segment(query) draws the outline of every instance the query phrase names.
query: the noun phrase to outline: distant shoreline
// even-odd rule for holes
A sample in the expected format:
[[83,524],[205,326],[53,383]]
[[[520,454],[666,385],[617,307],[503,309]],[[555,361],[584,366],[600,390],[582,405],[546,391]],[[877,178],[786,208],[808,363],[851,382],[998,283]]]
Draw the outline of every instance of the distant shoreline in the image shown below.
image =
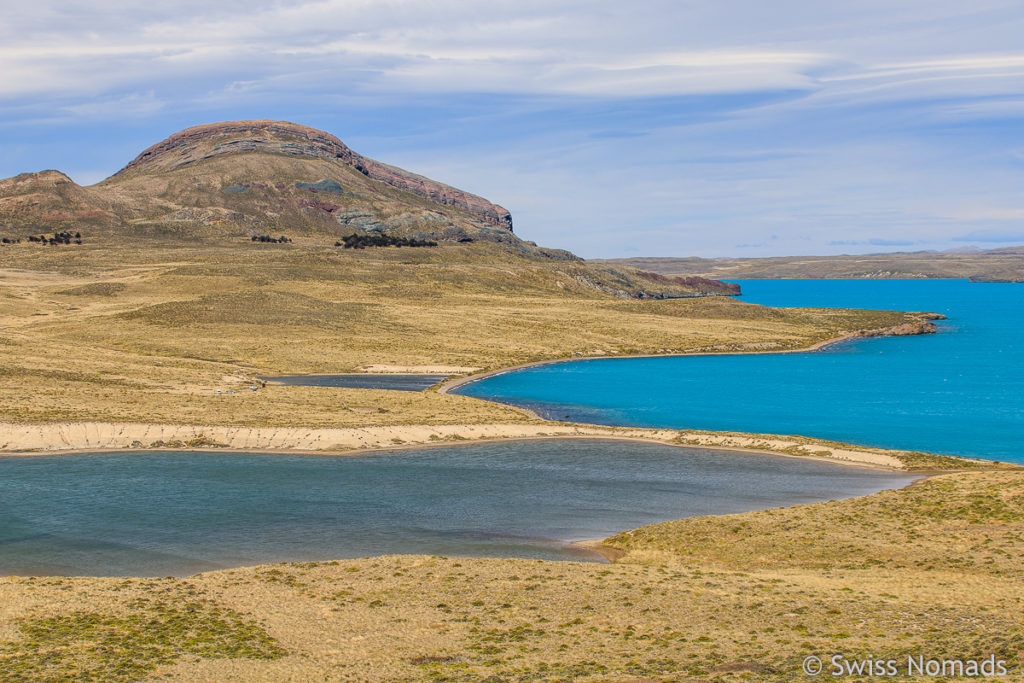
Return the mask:
[[812,352],[820,350],[832,345],[853,339],[892,336],[911,336],[935,333],[935,326],[927,321],[946,319],[943,315],[935,313],[922,313],[919,331],[906,331],[911,323],[904,323],[885,328],[861,330],[814,343],[808,346],[795,349],[726,351],[718,352],[702,351],[665,354],[639,354],[572,357],[530,362],[450,379],[442,383],[437,389],[438,393],[447,394],[458,388],[491,377],[529,368],[580,361],[623,359],[721,356],[790,354]]

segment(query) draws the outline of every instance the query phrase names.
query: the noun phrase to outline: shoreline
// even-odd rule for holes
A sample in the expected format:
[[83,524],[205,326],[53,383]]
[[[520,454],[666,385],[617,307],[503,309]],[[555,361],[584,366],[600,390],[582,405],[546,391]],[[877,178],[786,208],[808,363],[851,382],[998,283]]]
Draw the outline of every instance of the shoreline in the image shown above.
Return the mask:
[[[804,436],[711,431],[696,429],[648,428],[565,422],[546,419],[525,407],[477,398],[513,409],[536,423],[486,423],[379,425],[360,427],[333,428],[107,422],[0,423],[0,457],[79,454],[125,450],[155,452],[229,452],[345,456],[467,442],[565,438],[616,438],[691,447],[791,457],[808,457],[822,461],[894,471],[936,472],[987,466],[997,468],[1020,466],[1014,463],[849,444],[827,439]],[[448,379],[429,389],[444,394],[475,381],[525,368],[583,360],[608,360],[614,358],[651,358],[726,355],[752,355],[810,353],[853,339],[889,336],[910,336],[936,333],[932,320],[946,319],[942,314],[916,311],[916,320],[882,328],[863,329],[794,349],[594,356],[537,361]],[[410,370],[412,366],[363,366],[353,375],[369,369]]]
[[[909,468],[899,456],[910,454],[906,450],[866,447],[803,436],[704,431],[693,429],[639,428],[551,421],[528,408],[492,401],[515,409],[538,423],[474,423],[439,425],[377,425],[365,427],[331,428],[163,424],[116,422],[0,423],[0,457],[80,454],[126,450],[153,452],[233,452],[353,456],[368,453],[446,445],[464,442],[570,438],[615,438],[692,447],[814,459],[836,463],[905,472]],[[531,367],[582,360],[608,360],[614,358],[653,358],[722,355],[757,355],[813,352],[851,339],[886,336],[903,336],[935,333],[935,326],[927,321],[945,318],[941,314],[921,313],[918,324],[904,323],[888,328],[860,330],[797,349],[578,357],[537,361],[444,380],[434,391],[444,394],[464,385],[490,377]],[[966,463],[989,463],[997,467],[1005,463],[952,456],[937,456]]]
[[[530,441],[605,440],[656,444],[688,449],[718,451],[831,463],[836,465],[881,471],[914,473],[930,476],[947,470],[914,470],[863,460],[846,459],[810,453],[801,455],[762,448],[728,445],[718,445],[687,443],[655,437],[614,434],[567,433],[550,435],[491,437],[401,444],[342,450],[281,449],[276,448],[187,447],[130,448],[114,449],[97,447],[42,451],[36,450],[14,451],[0,451],[0,459],[11,457],[56,457],[103,454],[132,456],[142,454],[179,453],[262,454],[351,458],[412,450],[430,450],[440,448],[469,446],[480,443],[506,443]],[[733,438],[755,439],[763,435],[727,433],[718,433],[718,437],[727,440]],[[883,456],[886,454],[863,452],[869,455]],[[982,461],[1000,465],[997,461]]]
[[[945,315],[933,313],[921,313],[920,325],[909,332],[907,326],[911,323],[903,323],[891,327],[855,331],[841,336],[816,342],[808,346],[795,349],[730,351],[715,352],[711,351],[700,351],[665,354],[635,354],[592,356],[584,356],[537,361],[515,365],[449,379],[441,382],[436,391],[442,394],[447,394],[458,388],[477,381],[507,373],[530,368],[570,362],[622,359],[722,356],[743,355],[767,355],[815,352],[836,344],[855,339],[894,336],[914,336],[936,333],[936,328],[928,321],[945,319]],[[511,405],[496,401],[502,405]]]
[[610,564],[614,564],[615,562],[628,554],[626,551],[610,546],[604,544],[604,539],[592,539],[572,542],[571,545],[587,550],[600,556]]
[[387,452],[473,444],[483,442],[573,439],[606,439],[650,443],[715,451],[719,450],[780,457],[809,459],[841,465],[891,471],[927,473],[984,466],[996,468],[1019,466],[1012,463],[924,453],[929,458],[946,462],[942,465],[922,467],[906,462],[922,455],[911,451],[867,447],[802,436],[612,426],[550,422],[538,424],[490,423],[455,425],[413,425],[354,428],[273,428],[132,423],[46,423],[40,424],[0,423],[0,461],[9,457],[64,456],[103,453],[125,454],[186,452],[287,454],[335,457],[355,457]]

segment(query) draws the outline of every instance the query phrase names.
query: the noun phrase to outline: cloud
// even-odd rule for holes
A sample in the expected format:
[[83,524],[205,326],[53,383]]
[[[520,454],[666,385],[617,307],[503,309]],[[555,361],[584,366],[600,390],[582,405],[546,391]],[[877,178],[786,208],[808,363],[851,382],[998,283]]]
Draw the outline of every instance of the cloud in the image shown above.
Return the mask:
[[970,208],[958,211],[951,212],[950,217],[960,221],[1013,221],[1024,222],[1024,208],[1007,208],[986,207],[982,208]]
[[803,253],[857,247],[920,245],[928,249],[1020,233],[1024,131],[1016,124],[1024,109],[1024,8],[1012,0],[863,0],[857,3],[766,3],[749,0],[698,1],[642,0],[628,5],[608,0],[434,0],[239,0],[174,2],[35,0],[5,14],[0,32],[0,176],[49,165],[91,179],[116,170],[144,147],[189,124],[236,118],[283,118],[327,129],[361,152],[486,196],[512,210],[522,236],[590,256],[611,256],[641,244],[640,253],[720,255],[730,245],[748,255]]
[[[493,2],[484,7],[468,0],[449,0],[430,3],[360,1],[175,3],[176,12],[154,4],[101,2],[84,5],[45,0],[29,10],[7,16],[0,49],[0,95],[36,95],[153,86],[156,81],[186,77],[201,67],[207,75],[220,73],[225,80],[273,83],[272,79],[318,70],[378,91],[486,92],[632,97],[783,90],[819,93],[825,100],[885,92],[887,97],[903,97],[920,85],[930,92],[983,88],[1005,92],[1001,79],[1019,77],[1024,70],[1024,52],[992,53],[993,35],[973,46],[986,53],[936,56],[929,47],[895,37],[889,21],[916,14],[916,3],[896,3],[877,13],[821,9],[808,12],[802,23],[781,9],[766,10],[751,1],[686,7],[650,0],[628,11],[613,2]],[[979,19],[961,10],[958,25],[941,27],[954,43],[973,32]],[[758,31],[736,24],[739,15],[747,16]],[[904,45],[902,59],[888,59],[895,45]],[[828,39],[821,38],[815,23],[829,25]]]

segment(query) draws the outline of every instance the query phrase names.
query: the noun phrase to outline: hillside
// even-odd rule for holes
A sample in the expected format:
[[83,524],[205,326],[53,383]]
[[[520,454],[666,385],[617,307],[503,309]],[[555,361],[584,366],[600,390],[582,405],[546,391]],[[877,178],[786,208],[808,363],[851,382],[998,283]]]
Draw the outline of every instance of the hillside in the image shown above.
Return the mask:
[[6,421],[129,421],[214,424],[341,426],[523,420],[515,410],[461,396],[378,391],[269,386],[256,392],[247,390],[257,375],[348,372],[375,365],[494,369],[520,363],[573,356],[796,348],[863,328],[882,328],[917,319],[902,313],[824,309],[772,309],[722,297],[622,300],[585,283],[594,275],[582,262],[523,257],[475,244],[454,244],[436,248],[338,249],[328,245],[268,244],[248,241],[192,244],[178,240],[85,239],[82,245],[45,246],[29,242],[0,248],[0,412]]
[[[127,421],[197,424],[347,426],[526,421],[519,411],[464,397],[439,394],[269,386],[256,392],[247,389],[260,374],[352,372],[371,366],[450,366],[457,373],[571,356],[792,349],[860,330],[904,325],[924,329],[918,317],[896,312],[769,309],[710,294],[736,294],[738,287],[700,278],[676,278],[584,261],[566,252],[540,248],[515,236],[508,211],[484,199],[359,156],[332,136],[300,126],[270,122],[240,122],[190,128],[148,149],[118,173],[92,187],[80,187],[55,170],[0,181],[0,336],[0,412],[8,422]],[[350,238],[406,239],[437,246],[346,248],[339,243]]]
[[680,258],[642,257],[600,260],[596,261],[614,267],[635,267],[668,276],[694,276],[710,278],[970,278],[976,281],[1024,281],[1024,246],[965,253],[933,252],[901,252],[880,254],[754,258]]
[[29,172],[0,182],[0,247],[16,247],[40,236],[48,240],[55,234],[79,235],[88,244],[111,244],[111,240],[131,240],[139,244],[171,243],[242,244],[250,241],[277,242],[283,235],[291,243],[311,248],[369,247],[399,244],[435,247],[476,246],[481,248],[451,250],[454,259],[472,261],[500,253],[504,259],[563,263],[576,283],[621,298],[656,298],[737,293],[735,286],[693,278],[685,280],[637,273],[632,269],[588,265],[568,251],[541,248],[514,235],[510,211],[481,197],[360,155],[326,132],[286,122],[240,121],[204,125],[186,129],[148,148],[114,175],[91,187],[81,187],[60,171]]
[[281,227],[310,234],[341,235],[359,228],[418,230],[442,238],[457,239],[491,230],[498,241],[512,232],[511,216],[506,209],[466,192],[359,155],[328,133],[290,123],[266,121],[242,121],[203,125],[186,129],[147,149],[112,176],[92,187],[80,187],[59,171],[28,173],[0,182],[0,223],[15,234],[70,228],[84,221],[134,234],[177,234],[198,237],[237,235]]

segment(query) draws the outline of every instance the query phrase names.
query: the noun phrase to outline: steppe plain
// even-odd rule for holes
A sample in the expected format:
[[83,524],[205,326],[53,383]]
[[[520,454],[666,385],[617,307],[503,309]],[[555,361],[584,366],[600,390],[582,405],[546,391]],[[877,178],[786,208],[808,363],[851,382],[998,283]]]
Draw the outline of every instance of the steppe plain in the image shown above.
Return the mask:
[[[912,469],[961,471],[867,498],[746,514],[665,523],[622,534],[605,543],[626,553],[613,564],[400,556],[237,569],[185,578],[7,578],[0,581],[0,669],[3,680],[494,680],[795,680],[804,655],[985,656],[993,652],[1016,663],[1023,649],[1020,567],[1024,549],[1024,476],[1015,468],[891,452]],[[65,250],[20,244],[1,250],[3,328],[0,403],[6,424],[39,427],[75,422],[326,428],[408,427],[431,442],[429,426],[450,428],[444,438],[468,438],[482,425],[542,426],[541,435],[577,427],[545,423],[516,410],[458,395],[270,386],[251,391],[257,374],[354,371],[368,365],[440,365],[486,369],[575,355],[794,349],[853,332],[916,321],[902,313],[771,309],[722,298],[623,301],[585,288],[548,263],[460,246],[343,253],[322,245],[128,243],[108,239]],[[789,454],[827,454],[836,446],[795,439],[773,445]],[[376,446],[413,441],[394,430]],[[662,433],[660,439],[695,442],[699,435]],[[742,441],[742,446],[772,448],[769,438]]]
[[[1006,659],[1009,680],[1023,680],[1024,469],[917,453],[877,451],[798,437],[622,429],[545,422],[524,411],[459,395],[266,385],[258,376],[446,366],[461,374],[561,358],[646,354],[789,351],[849,335],[926,332],[923,316],[898,312],[766,308],[723,296],[672,298],[718,291],[613,265],[594,264],[517,240],[505,209],[468,194],[357,155],[327,133],[281,122],[232,122],[188,129],[149,149],[118,174],[87,189],[54,170],[0,182],[0,235],[16,242],[0,244],[0,452],[54,455],[84,449],[275,449],[340,453],[352,449],[518,436],[615,436],[748,449],[916,471],[932,476],[904,489],[861,498],[736,515],[680,520],[628,531],[597,544],[614,564],[405,556],[239,568],[182,578],[9,577],[0,579],[0,681],[310,681],[785,681],[802,680],[805,657],[887,658]],[[437,229],[438,247],[340,249],[338,236],[372,229],[407,238]],[[26,236],[71,229],[82,244],[29,242]],[[281,224],[290,242],[258,241],[267,226]]]

